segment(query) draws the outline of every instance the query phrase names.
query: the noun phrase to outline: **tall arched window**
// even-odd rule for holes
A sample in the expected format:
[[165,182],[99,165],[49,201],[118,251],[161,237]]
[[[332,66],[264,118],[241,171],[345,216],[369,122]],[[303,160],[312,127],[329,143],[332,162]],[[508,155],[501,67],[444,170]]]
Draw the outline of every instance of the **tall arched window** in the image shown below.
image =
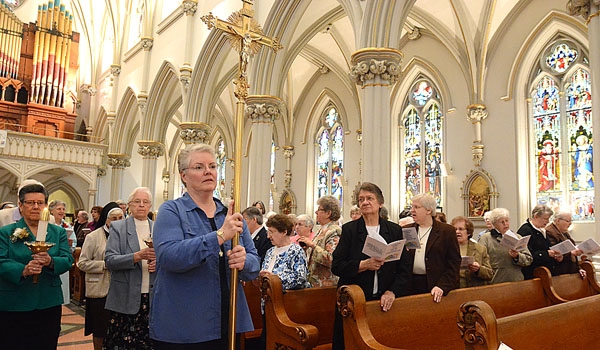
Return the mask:
[[221,137],[217,143],[216,149],[217,175],[217,186],[214,191],[214,196],[222,200],[226,195],[226,168],[227,160],[224,141]]
[[594,181],[592,165],[593,148],[591,102],[591,85],[587,58],[578,45],[568,40],[558,40],[547,47],[540,60],[536,75],[532,80],[531,96],[532,104],[531,118],[535,156],[532,166],[536,171],[536,203],[547,204],[556,211],[570,209],[574,220],[587,221],[594,219]]
[[343,189],[339,179],[343,175],[344,145],[344,133],[336,107],[330,105],[325,110],[320,122],[320,128],[317,137],[317,178],[316,199],[326,195],[332,195],[342,202]]
[[411,89],[405,103],[404,112],[402,116],[404,166],[405,170],[404,189],[405,196],[403,205],[409,205],[413,196],[420,193],[430,193],[438,200],[438,206],[441,206],[442,190],[441,167],[443,156],[443,116],[441,110],[441,99],[437,90],[428,80],[422,78],[417,80]]

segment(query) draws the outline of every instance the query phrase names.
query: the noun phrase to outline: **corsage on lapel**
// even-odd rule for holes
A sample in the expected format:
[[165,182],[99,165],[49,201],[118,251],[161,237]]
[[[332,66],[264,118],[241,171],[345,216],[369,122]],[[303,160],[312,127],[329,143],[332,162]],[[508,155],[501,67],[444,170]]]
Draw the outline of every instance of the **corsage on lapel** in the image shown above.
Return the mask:
[[12,235],[10,237],[11,242],[14,243],[19,240],[23,240],[29,236],[29,233],[27,229],[25,228],[16,228]]

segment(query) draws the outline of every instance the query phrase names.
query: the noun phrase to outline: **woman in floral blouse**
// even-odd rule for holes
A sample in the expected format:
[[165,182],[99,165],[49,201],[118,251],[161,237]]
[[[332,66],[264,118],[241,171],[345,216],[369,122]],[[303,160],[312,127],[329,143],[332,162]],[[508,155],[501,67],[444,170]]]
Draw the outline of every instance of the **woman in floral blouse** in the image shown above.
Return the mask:
[[276,275],[281,279],[283,290],[300,289],[310,287],[307,279],[308,271],[304,250],[299,246],[291,243],[290,236],[293,232],[293,220],[286,215],[277,214],[268,219],[266,224],[268,236],[273,245],[266,253],[260,273],[261,277],[269,275]]
[[331,272],[332,254],[338,243],[342,230],[337,223],[341,215],[339,200],[331,195],[320,197],[317,202],[318,208],[315,213],[317,217],[317,221],[321,226],[312,240],[305,237],[298,238],[298,242],[306,244],[307,247],[306,254],[308,258],[308,268],[309,272],[308,279],[312,287],[336,286],[339,278]]

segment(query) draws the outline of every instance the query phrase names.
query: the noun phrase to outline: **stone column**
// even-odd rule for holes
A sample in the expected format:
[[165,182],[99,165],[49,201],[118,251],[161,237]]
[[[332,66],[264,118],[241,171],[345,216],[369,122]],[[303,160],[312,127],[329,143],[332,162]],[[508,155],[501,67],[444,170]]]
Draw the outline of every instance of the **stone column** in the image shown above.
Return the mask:
[[357,51],[352,56],[352,63],[351,74],[355,79],[357,84],[361,89],[362,139],[361,143],[362,175],[361,181],[373,182],[379,186],[385,195],[391,195],[391,140],[392,134],[395,130],[392,123],[390,102],[392,85],[398,80],[400,72],[400,65],[403,55],[399,50],[388,48],[366,48]]
[[186,145],[197,143],[205,143],[207,138],[210,134],[211,128],[208,124],[200,122],[184,122],[180,123],[180,127],[179,135],[182,139]]
[[280,118],[284,109],[284,104],[282,100],[275,96],[263,95],[252,95],[247,97],[246,117],[252,122],[251,133],[251,140],[248,158],[248,191],[247,204],[260,200],[268,204],[270,195],[271,162],[271,149],[273,134],[273,125],[275,120]]
[[151,60],[151,50],[153,46],[153,37],[142,37],[141,40],[141,44],[144,54],[143,72],[140,92],[137,97],[138,101],[138,106],[143,115],[145,115],[148,96],[148,84],[150,72]]
[[143,158],[142,163],[142,186],[149,188],[153,196],[156,197],[156,182],[157,162],[157,158],[163,156],[165,146],[161,142],[148,140],[140,140],[138,143],[138,154],[142,155]]
[[87,208],[91,208],[96,205],[96,196],[97,190],[95,189],[88,189],[88,201],[86,209]]
[[191,81],[191,77],[193,70],[191,63],[193,57],[192,50],[195,42],[194,35],[194,17],[197,10],[197,0],[184,0],[181,5],[184,13],[186,16],[186,25],[184,61],[180,69],[180,81],[183,87],[183,94],[184,120],[189,120],[188,111],[188,106],[189,92],[188,88]]
[[130,166],[130,156],[126,154],[116,153],[107,153],[107,165],[112,167],[111,185],[110,196],[110,200],[113,201],[121,198],[121,191],[122,183],[123,169]]
[[467,120],[471,122],[474,126],[475,138],[472,146],[473,162],[476,167],[479,167],[483,158],[484,154],[484,146],[482,141],[481,130],[481,122],[488,117],[488,112],[486,106],[482,104],[472,104],[467,107]]
[[[591,82],[593,127],[592,136],[592,140],[600,140],[600,125],[596,122],[600,116],[600,0],[569,0],[567,3],[567,9],[572,16],[580,16],[584,19],[588,29],[589,51],[589,67]],[[600,175],[600,152],[594,151],[593,156],[594,188],[594,208],[600,208]],[[596,255],[593,260],[597,270],[597,275],[600,279],[600,255]],[[594,237],[597,242],[600,238],[600,224],[596,220]]]

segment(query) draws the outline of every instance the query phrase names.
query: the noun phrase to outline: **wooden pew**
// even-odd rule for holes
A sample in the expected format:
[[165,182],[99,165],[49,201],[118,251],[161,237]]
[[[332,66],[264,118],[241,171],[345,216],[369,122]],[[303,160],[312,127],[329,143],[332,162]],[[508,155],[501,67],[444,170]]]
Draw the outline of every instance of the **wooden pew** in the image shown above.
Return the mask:
[[266,343],[266,349],[330,349],[333,335],[333,328],[336,299],[336,287],[310,288],[283,292],[280,280],[276,275],[263,277],[261,287],[262,292],[265,297]]
[[470,350],[497,349],[503,343],[513,349],[596,349],[600,343],[596,330],[600,328],[600,295],[595,295],[539,309],[504,317],[497,318],[492,308],[486,303],[482,301],[473,301],[465,303],[461,306],[458,317],[458,326],[463,330],[464,348]]
[[252,320],[254,327],[254,331],[248,332],[242,334],[240,340],[240,349],[246,349],[246,345],[249,341],[253,341],[260,338],[262,332],[263,324],[261,309],[261,294],[260,287],[255,285],[251,282],[246,282],[243,288],[244,292],[249,308]]
[[[456,319],[457,311],[463,303],[473,300],[483,300],[491,306],[497,317],[503,317],[545,307],[565,301],[569,298],[581,297],[600,293],[600,286],[595,279],[595,274],[590,264],[589,278],[584,280],[577,273],[570,276],[559,276],[552,278],[548,269],[540,268],[535,272],[539,278],[531,280],[453,290],[438,303],[434,303],[430,294],[424,294],[397,298],[390,312],[383,312],[378,301],[366,302],[362,291],[358,286],[342,286],[338,292],[338,307],[344,318],[344,333],[346,349],[386,349],[395,348],[418,349],[440,348],[449,349],[464,349],[464,344],[456,327]],[[557,293],[570,291],[566,298]],[[551,286],[556,280],[557,286]]]

